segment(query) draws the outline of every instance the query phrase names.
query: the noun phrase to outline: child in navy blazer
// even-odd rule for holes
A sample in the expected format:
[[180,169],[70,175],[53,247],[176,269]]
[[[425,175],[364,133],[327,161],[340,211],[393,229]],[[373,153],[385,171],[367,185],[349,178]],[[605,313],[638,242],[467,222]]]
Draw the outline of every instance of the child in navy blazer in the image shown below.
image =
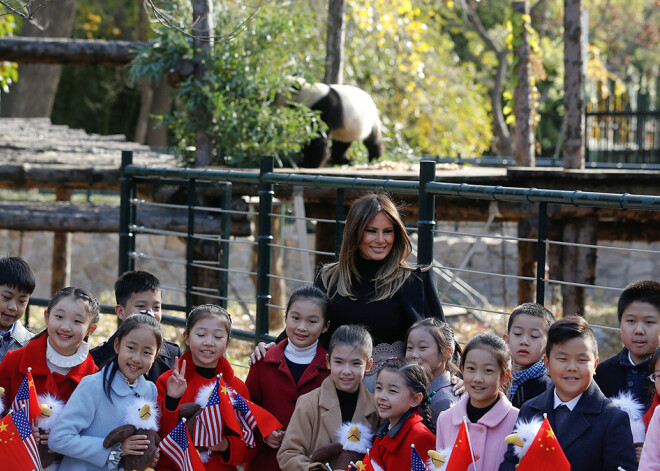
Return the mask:
[[[604,396],[593,380],[598,360],[598,349],[595,335],[585,320],[578,316],[569,316],[555,322],[548,331],[548,341],[544,360],[553,381],[554,387],[525,403],[520,410],[518,421],[528,421],[534,417],[542,418],[545,412],[559,443],[571,466],[571,471],[616,471],[621,468],[627,471],[634,471],[638,468],[628,415]],[[514,471],[519,460],[514,453],[514,444],[509,444],[505,460],[500,466],[499,471]]]
[[325,293],[311,284],[294,290],[288,302],[285,314],[285,330],[287,338],[268,350],[263,360],[253,363],[246,380],[246,384],[253,402],[263,407],[274,415],[285,429],[272,433],[260,447],[256,457],[246,465],[246,470],[265,471],[280,471],[277,459],[277,453],[294,410],[297,398],[319,387],[330,373],[326,363],[327,350],[319,344],[319,336],[328,330],[327,311],[328,298]]

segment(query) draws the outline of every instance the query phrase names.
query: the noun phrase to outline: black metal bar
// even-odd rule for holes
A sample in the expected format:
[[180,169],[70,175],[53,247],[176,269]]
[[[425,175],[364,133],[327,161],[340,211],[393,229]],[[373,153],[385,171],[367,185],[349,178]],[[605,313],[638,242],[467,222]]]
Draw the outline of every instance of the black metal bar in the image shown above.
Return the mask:
[[259,216],[258,249],[256,311],[256,342],[268,334],[269,326],[269,305],[271,300],[269,275],[271,266],[271,249],[270,245],[273,239],[272,232],[272,221],[270,215],[273,209],[273,198],[274,192],[272,184],[265,181],[264,176],[273,172],[274,168],[274,156],[262,156],[260,163],[259,204]]
[[427,192],[427,183],[431,183],[435,180],[436,164],[435,160],[423,160],[420,166],[418,226],[418,250],[417,263],[420,265],[431,265],[433,261],[433,229],[435,225],[434,217],[435,211],[435,196]]
[[343,231],[345,223],[344,219],[344,215],[345,193],[343,189],[337,189],[336,196],[336,214],[335,237],[335,257],[338,261],[343,239]]
[[545,275],[546,253],[547,223],[547,203],[541,202],[543,203],[539,203],[538,222],[537,250],[536,301],[539,305],[544,305],[545,287]]
[[[229,256],[230,246],[229,241],[231,234],[231,214],[227,212],[223,212],[221,216],[222,237],[224,241],[220,243],[220,263],[223,268],[229,268]],[[227,299],[222,299],[228,297],[228,271],[220,271],[219,275],[218,296],[221,298],[218,303],[223,307],[227,309]],[[232,183],[224,183],[224,193],[222,201],[222,209],[227,210],[231,210],[232,204]]]
[[195,227],[195,214],[194,207],[196,203],[196,190],[195,179],[190,179],[188,183],[188,218],[187,239],[186,243],[187,247],[186,262],[186,317],[193,307],[193,297],[192,293],[193,281],[193,269],[192,264],[194,260],[194,247],[195,241],[192,236],[194,235]]
[[130,234],[131,204],[131,197],[132,177],[126,173],[126,167],[132,164],[133,156],[133,151],[122,151],[122,161],[120,169],[120,211],[119,234],[118,275],[120,275],[129,270],[130,260],[129,254],[131,233]]

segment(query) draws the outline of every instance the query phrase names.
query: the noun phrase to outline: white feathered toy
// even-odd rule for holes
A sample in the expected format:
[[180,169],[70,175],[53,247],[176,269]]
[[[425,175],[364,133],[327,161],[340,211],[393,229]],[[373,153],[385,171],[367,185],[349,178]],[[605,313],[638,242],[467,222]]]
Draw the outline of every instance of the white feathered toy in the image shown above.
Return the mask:
[[631,392],[627,391],[623,391],[616,396],[611,398],[610,398],[614,404],[628,414],[634,443],[636,444],[640,444],[644,443],[645,437],[645,426],[643,422],[644,409],[643,405],[636,400]]
[[316,462],[325,463],[329,461],[334,461],[334,468],[339,469],[346,469],[350,463],[356,461],[365,456],[372,443],[373,437],[373,432],[370,427],[358,422],[346,422],[341,425],[336,434],[336,441],[319,448],[312,454],[311,459]]
[[[36,421],[40,434],[51,431],[59,419],[63,410],[66,402],[49,393],[48,392],[42,395],[38,395],[38,401],[40,405],[41,413],[37,416]],[[48,446],[44,444],[39,443],[38,448],[43,469],[48,468],[48,471],[53,471],[58,468],[58,464],[53,462],[57,455],[48,451]]]
[[160,440],[157,433],[159,421],[159,412],[156,404],[143,398],[136,398],[126,411],[124,419],[124,425],[118,427],[112,430],[106,437],[103,443],[104,447],[109,449],[116,444],[122,442],[127,438],[134,435],[146,435],[149,442],[148,448],[145,450],[143,455],[125,455],[120,459],[119,467],[127,471],[141,471],[152,470],[151,466],[154,460]]
[[505,438],[505,442],[511,444],[515,445],[514,449],[514,453],[519,460],[523,458],[531,446],[543,423],[543,418],[535,417],[528,421],[522,420],[517,423],[512,433]]

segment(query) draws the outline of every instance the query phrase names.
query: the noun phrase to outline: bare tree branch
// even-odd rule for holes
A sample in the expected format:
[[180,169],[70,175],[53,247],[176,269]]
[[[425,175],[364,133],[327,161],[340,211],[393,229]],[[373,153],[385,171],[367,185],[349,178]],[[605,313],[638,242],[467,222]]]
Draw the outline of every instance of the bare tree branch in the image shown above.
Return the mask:
[[29,0],[26,2],[21,2],[13,0],[0,0],[0,5],[4,6],[7,11],[3,12],[0,11],[0,17],[12,14],[14,14],[29,22],[43,31],[44,27],[38,24],[37,20],[34,18],[34,14],[46,5],[50,0],[43,0],[35,1]]
[[218,40],[231,40],[238,36],[247,26],[257,14],[263,5],[271,2],[273,0],[259,0],[247,18],[235,27],[232,31],[227,34],[220,35],[202,36],[189,33],[201,18],[197,18],[192,24],[188,25],[183,24],[178,20],[170,15],[164,10],[155,5],[154,0],[144,0],[144,7],[153,14],[155,21],[168,28],[175,30],[184,35],[190,38],[202,41],[211,42]]

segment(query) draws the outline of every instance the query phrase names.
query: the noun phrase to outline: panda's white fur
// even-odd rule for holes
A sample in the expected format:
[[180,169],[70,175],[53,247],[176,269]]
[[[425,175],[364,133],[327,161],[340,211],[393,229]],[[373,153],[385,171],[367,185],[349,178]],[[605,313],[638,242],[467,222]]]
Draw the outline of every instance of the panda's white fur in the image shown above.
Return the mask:
[[380,131],[380,120],[378,116],[378,109],[369,94],[359,88],[349,85],[315,83],[311,84],[300,78],[295,80],[296,86],[291,92],[291,100],[309,107],[313,107],[320,100],[329,94],[331,89],[338,93],[342,106],[342,117],[343,127],[331,131],[328,138],[341,142],[349,143],[355,141],[362,141],[370,135],[376,126]]
[[66,403],[64,401],[49,393],[45,393],[42,395],[38,395],[38,402],[41,406],[46,405],[50,410],[51,414],[48,418],[41,414],[37,417],[36,421],[39,428],[46,431],[52,430],[59,418]]

